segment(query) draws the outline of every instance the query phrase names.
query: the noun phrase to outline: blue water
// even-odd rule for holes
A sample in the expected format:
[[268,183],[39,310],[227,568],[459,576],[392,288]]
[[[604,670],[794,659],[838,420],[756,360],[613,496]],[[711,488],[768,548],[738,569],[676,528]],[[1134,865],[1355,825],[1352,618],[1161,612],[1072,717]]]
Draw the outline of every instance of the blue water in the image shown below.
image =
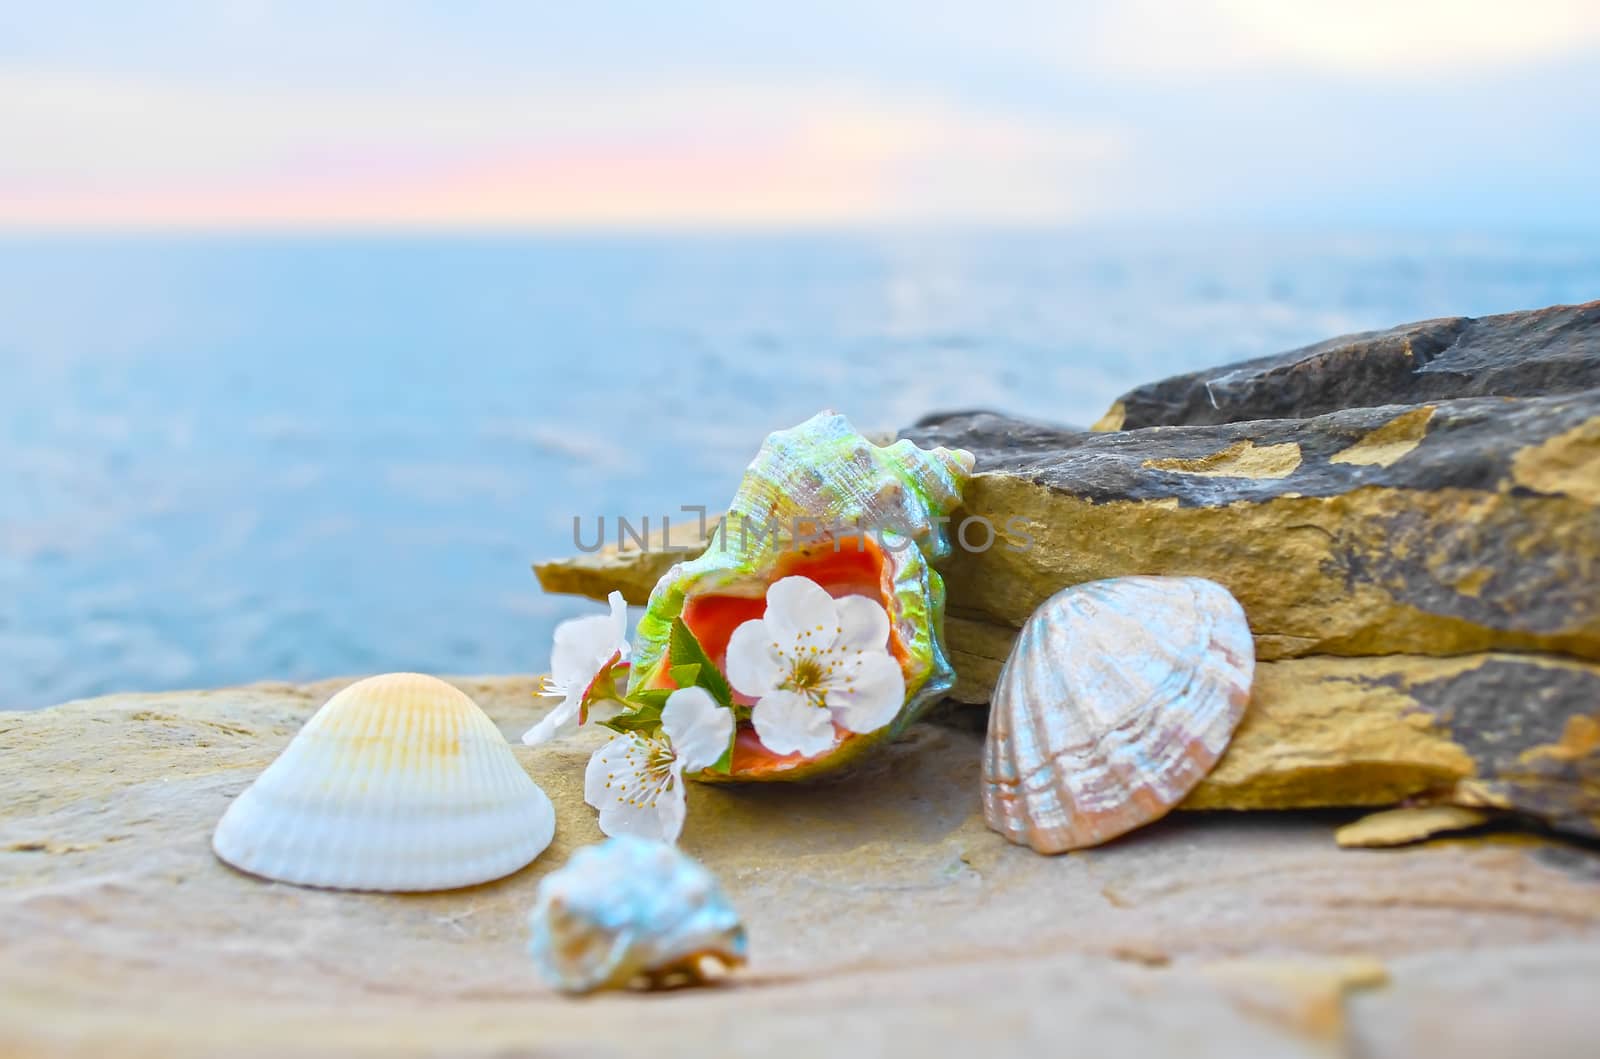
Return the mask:
[[1085,424],[1131,384],[1416,317],[1492,312],[1600,297],[1600,236],[1152,236],[1108,231],[1038,235],[731,237],[64,237],[0,239],[0,706],[34,706],[97,693],[410,669],[450,673],[529,671],[545,666],[552,625],[591,605],[541,595],[528,569],[534,559],[571,552],[573,516],[655,515],[689,504],[723,505],[764,433],[833,406],[867,429],[894,429],[933,409],[982,406]]

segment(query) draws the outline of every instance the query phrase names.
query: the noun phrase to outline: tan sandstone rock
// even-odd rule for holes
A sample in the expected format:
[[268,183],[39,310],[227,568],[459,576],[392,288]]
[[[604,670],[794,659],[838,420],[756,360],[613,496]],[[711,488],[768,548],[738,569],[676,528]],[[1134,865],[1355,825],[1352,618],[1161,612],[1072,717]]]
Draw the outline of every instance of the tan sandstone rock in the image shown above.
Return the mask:
[[[720,875],[750,924],[753,964],[722,987],[661,995],[615,994],[573,1001],[546,990],[523,955],[526,913],[539,877],[600,834],[580,795],[582,765],[600,733],[540,750],[514,749],[557,805],[557,841],[535,865],[501,882],[447,894],[396,896],[311,891],[248,877],[219,864],[208,848],[216,818],[341,682],[107,697],[31,713],[0,715],[0,1054],[8,1056],[567,1055],[848,1055],[995,1056],[1079,1053],[1204,1056],[1416,1055],[1438,1039],[1462,1057],[1515,1040],[1519,1054],[1584,1055],[1600,1029],[1591,990],[1600,962],[1600,863],[1591,852],[1511,836],[1363,855],[1337,850],[1321,817],[1187,813],[1097,850],[1048,859],[1009,844],[983,826],[977,794],[981,733],[927,723],[838,781],[790,788],[694,788],[683,846]],[[514,739],[537,715],[527,677],[457,680]]]
[[1013,519],[1027,534],[983,550],[954,553],[945,574],[952,617],[1016,629],[1043,600],[1069,584],[1131,574],[1202,576],[1226,585],[1245,608],[1263,660],[1315,655],[1450,654],[1490,650],[1544,651],[1600,660],[1600,391],[1540,398],[1455,400],[1419,407],[1350,408],[1314,418],[1092,433],[1045,429],[982,413],[945,417],[906,432],[917,444],[965,447],[976,454],[978,470],[954,519],[982,515],[998,527]]
[[[943,568],[948,594],[947,643],[959,677],[953,699],[984,703],[1018,629],[1040,603],[1069,584],[1131,574],[1200,575],[1226,585],[1246,609],[1261,662],[1254,699],[1231,749],[1187,803],[1193,808],[1268,808],[1387,804],[1408,798],[1516,810],[1573,833],[1600,838],[1600,390],[1526,399],[1480,398],[1411,407],[1351,408],[1313,418],[1085,433],[980,412],[931,417],[904,433],[918,443],[974,451],[978,468],[954,521],[982,515],[1002,533],[990,548],[956,549]],[[616,586],[641,603],[661,557],[641,551],[539,566],[543,584],[597,596]]]
[[1380,848],[1412,844],[1439,835],[1474,829],[1487,823],[1492,817],[1482,811],[1456,806],[1436,806],[1404,807],[1376,812],[1339,828],[1335,835],[1336,842],[1342,847],[1352,848],[1373,847]]

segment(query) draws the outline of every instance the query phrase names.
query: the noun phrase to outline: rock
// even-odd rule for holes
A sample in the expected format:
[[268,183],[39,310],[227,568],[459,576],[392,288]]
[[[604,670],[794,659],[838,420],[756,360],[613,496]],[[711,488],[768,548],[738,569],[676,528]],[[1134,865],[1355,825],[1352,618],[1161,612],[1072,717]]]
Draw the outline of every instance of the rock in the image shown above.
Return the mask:
[[[1351,409],[1316,418],[1091,434],[1032,430],[1009,445],[988,443],[1006,430],[1004,421],[984,414],[906,433],[917,443],[967,447],[977,455],[977,471],[957,519],[982,515],[1001,531],[1011,519],[1024,530],[982,551],[958,551],[947,566],[950,614],[1015,629],[1039,603],[1064,586],[1129,573],[1210,577],[1228,587],[1245,607],[1263,660],[1314,654],[1448,654],[1497,649],[1553,651],[1600,659],[1600,390],[1582,394],[1522,400],[1474,399],[1421,406]],[[967,533],[976,546],[986,540],[981,528]]]
[[[1469,807],[1511,809],[1574,835],[1600,836],[1600,664],[1560,657],[1504,653],[1479,653],[1448,657],[1394,655],[1365,658],[1312,657],[1259,663],[1251,702],[1224,756],[1179,808],[1240,810],[1386,805],[1417,797]],[[984,703],[1001,661],[956,650],[951,656],[964,680],[954,691]]]
[[[1190,808],[1265,808],[1386,804],[1416,796],[1517,810],[1575,834],[1600,835],[1600,747],[1593,742],[1600,688],[1600,542],[1600,392],[1524,400],[1476,399],[1412,408],[1355,409],[1313,419],[1099,434],[1057,431],[984,413],[940,417],[907,434],[922,444],[956,445],[976,452],[979,467],[958,520],[981,513],[1003,532],[1007,519],[1020,518],[1032,544],[999,541],[983,552],[958,549],[947,564],[947,640],[959,677],[954,699],[984,703],[1018,628],[1037,605],[1064,586],[1100,578],[1143,573],[1202,576],[1221,582],[1245,605],[1261,662],[1252,707],[1216,772],[1191,795]],[[591,578],[584,589],[595,596],[638,577]]]
[[[1185,814],[1091,852],[1049,859],[1010,845],[984,827],[977,795],[982,733],[925,723],[853,773],[828,783],[760,790],[695,787],[683,846],[719,874],[750,925],[753,965],[717,989],[568,1000],[543,987],[524,955],[525,919],[538,879],[599,834],[580,794],[582,766],[600,733],[542,749],[513,748],[557,805],[557,841],[533,866],[503,881],[454,893],[398,896],[313,891],[260,880],[229,870],[209,853],[209,833],[223,810],[341,682],[108,697],[0,719],[0,1053],[8,1056],[376,1054],[703,1055],[750,1050],[774,1057],[828,1054],[1035,1055],[1074,1050],[1152,1055],[1415,1055],[1430,1026],[1454,1026],[1469,1005],[1473,1039],[1516,1043],[1518,1054],[1586,1054],[1600,1026],[1591,991],[1600,963],[1600,855],[1530,836],[1505,836],[1358,856],[1334,848],[1323,818],[1277,814]],[[512,738],[536,717],[529,677],[458,680]]]
[[[945,566],[948,646],[958,673],[955,700],[984,703],[1019,626],[1052,593],[1081,582],[1140,573],[1204,577],[1225,585],[1247,610],[1260,664],[1256,696],[1229,752],[1190,799],[1189,808],[1277,808],[1326,805],[1385,805],[1411,798],[1518,811],[1577,835],[1600,834],[1600,302],[1495,317],[1424,322],[1140,388],[1124,399],[1116,432],[1077,431],[985,412],[933,414],[902,434],[920,445],[965,448],[976,455],[977,472],[955,517],[960,545]],[[598,564],[572,560],[540,566],[541,581],[598,596],[617,584],[641,601],[664,563],[656,556],[616,554]]]
[[1318,415],[1340,409],[1381,405],[1430,403],[1453,398],[1492,396],[1523,397],[1571,393],[1600,386],[1600,303],[1596,302],[1477,318],[1454,317],[1407,324],[1384,331],[1346,335],[1292,351],[1179,376],[1138,387],[1121,397],[1095,426],[1097,430],[1135,429],[1149,426],[1211,424]]
[[[1054,436],[1032,425],[1012,436],[1002,419],[982,413],[907,432],[918,443],[969,447],[979,460],[960,518],[981,514],[998,527],[1018,518],[1030,538],[952,556],[947,571],[950,652],[961,678],[955,696],[983,702],[1016,629],[1039,604],[1063,587],[1099,578],[1148,573],[1207,577],[1228,587],[1246,608],[1262,664],[1252,704],[1229,752],[1190,801],[1190,807],[1279,808],[1296,805],[1381,804],[1432,792],[1463,805],[1512,808],[1579,835],[1600,833],[1600,592],[1600,390],[1554,398],[1459,400],[1415,407],[1353,409],[1311,419]],[[1336,717],[1322,711],[1329,702],[1348,703]]]
[[1256,958],[1224,961],[1206,968],[1209,977],[1223,985],[1237,987],[1250,1003],[1263,1004],[1262,986],[1268,987],[1266,994],[1277,1003],[1261,1009],[1263,1015],[1308,1034],[1337,1037],[1344,1024],[1343,1011],[1347,998],[1360,991],[1377,989],[1389,984],[1389,974],[1384,964],[1369,957],[1356,957],[1339,961],[1306,961]]
[[[1397,654],[1362,658],[1319,655],[1259,662],[1250,707],[1220,763],[1179,808],[1240,810],[1385,805],[1422,796],[1465,806],[1515,810],[1575,835],[1600,836],[1600,664],[1569,657],[1497,652],[1476,652],[1446,657]],[[1008,626],[951,616],[945,626],[958,681],[950,696],[961,703],[985,704],[1017,632]],[[593,586],[602,596],[610,582]]]
[[1324,806],[1385,805],[1416,797],[1468,807],[1515,810],[1573,834],[1600,838],[1600,725],[1593,717],[1600,699],[1600,666],[1580,661],[1507,654],[1485,654],[1443,658],[1387,656],[1364,659],[1310,658],[1260,664],[1250,706],[1223,758],[1180,808],[1273,809]]
[[[960,445],[977,453],[979,470],[957,521],[981,514],[998,533],[986,551],[957,550],[946,567],[952,648],[1002,660],[1011,634],[1039,603],[1064,586],[1100,578],[1143,573],[1203,576],[1226,585],[1247,609],[1262,660],[1317,654],[1449,654],[1498,649],[1550,651],[1600,659],[1600,392],[1524,401],[1468,400],[1418,408],[1357,409],[1308,420],[1096,434],[1030,428],[1008,437],[1005,419],[984,412],[907,432],[918,443]],[[546,588],[602,598],[613,587],[642,602],[657,576],[682,555],[634,550],[546,562],[535,567]],[[976,548],[988,539],[977,523],[968,535]],[[1006,534],[1012,518],[1028,538]]]
[[669,526],[646,535],[643,548],[630,537],[622,534],[619,542],[605,545],[596,551],[554,561],[535,564],[533,568],[541,587],[549,593],[580,595],[604,601],[612,590],[620,591],[629,605],[644,605],[656,583],[675,563],[692,557],[700,552],[720,524],[721,515],[707,516],[704,534],[696,522]]
[[1405,807],[1377,812],[1338,829],[1335,834],[1336,843],[1342,847],[1392,847],[1420,842],[1437,835],[1473,829],[1486,823],[1492,818],[1487,814],[1477,810],[1455,806],[1426,806],[1422,807]]

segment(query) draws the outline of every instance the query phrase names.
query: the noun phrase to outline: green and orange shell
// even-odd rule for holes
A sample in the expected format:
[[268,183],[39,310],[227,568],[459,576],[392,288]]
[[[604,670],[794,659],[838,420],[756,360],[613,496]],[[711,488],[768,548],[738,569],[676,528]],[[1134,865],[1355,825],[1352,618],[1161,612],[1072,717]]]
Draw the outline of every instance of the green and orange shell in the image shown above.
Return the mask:
[[934,565],[950,553],[949,515],[957,508],[973,467],[973,456],[964,450],[920,449],[905,439],[882,447],[859,434],[843,416],[824,411],[794,428],[771,434],[746,472],[718,532],[702,555],[669,569],[653,590],[635,636],[628,692],[672,687],[671,635],[674,619],[681,618],[719,668],[735,627],[764,615],[766,588],[782,577],[797,575],[814,579],[836,597],[861,593],[881,602],[890,617],[890,649],[903,667],[907,698],[895,720],[879,731],[857,735],[836,726],[834,746],[817,756],[777,755],[763,747],[748,724],[740,724],[727,773],[702,773],[697,779],[749,781],[802,779],[843,765],[877,742],[894,736],[952,687],[956,676],[943,646],[944,583]]

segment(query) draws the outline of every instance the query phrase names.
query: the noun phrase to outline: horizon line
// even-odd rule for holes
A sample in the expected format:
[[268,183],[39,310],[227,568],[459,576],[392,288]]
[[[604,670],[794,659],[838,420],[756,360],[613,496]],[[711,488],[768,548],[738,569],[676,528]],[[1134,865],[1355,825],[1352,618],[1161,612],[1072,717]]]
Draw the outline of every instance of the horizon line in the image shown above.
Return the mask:
[[847,234],[942,235],[965,234],[1037,234],[1106,231],[1163,234],[1314,234],[1318,235],[1411,234],[1474,236],[1541,235],[1600,236],[1600,216],[1587,221],[1498,219],[1464,222],[1434,219],[1401,221],[1375,218],[1282,221],[1268,217],[1212,217],[1202,221],[1122,215],[1096,218],[1062,218],[1027,220],[1014,218],[874,219],[735,221],[706,220],[601,221],[592,219],[568,221],[363,221],[169,223],[155,222],[99,223],[16,223],[0,221],[0,239],[95,237],[197,237],[458,236],[772,236]]

